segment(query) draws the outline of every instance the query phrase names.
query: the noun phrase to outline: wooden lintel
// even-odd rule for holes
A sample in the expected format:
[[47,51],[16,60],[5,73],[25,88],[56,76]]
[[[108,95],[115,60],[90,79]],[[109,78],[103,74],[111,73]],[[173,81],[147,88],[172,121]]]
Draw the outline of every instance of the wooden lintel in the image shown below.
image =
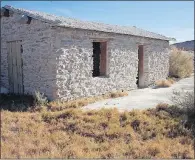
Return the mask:
[[146,46],[151,44],[148,43],[142,43],[138,42],[136,43],[139,47],[139,45]]
[[113,38],[95,38],[92,37],[88,38],[93,40],[93,42],[105,42],[115,39]]

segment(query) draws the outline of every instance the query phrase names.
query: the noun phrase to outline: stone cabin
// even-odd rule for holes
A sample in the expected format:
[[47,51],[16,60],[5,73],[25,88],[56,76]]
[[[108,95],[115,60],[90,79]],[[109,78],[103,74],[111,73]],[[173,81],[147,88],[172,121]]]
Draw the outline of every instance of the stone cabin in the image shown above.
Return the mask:
[[10,93],[21,94],[34,94],[36,90],[44,94],[50,99],[62,99],[66,100],[81,97],[85,97],[103,94],[107,92],[119,90],[128,90],[145,87],[152,84],[157,80],[166,78],[168,76],[169,64],[169,42],[171,39],[162,35],[143,30],[136,27],[128,27],[76,20],[76,19],[62,17],[39,12],[22,9],[18,9],[10,6],[3,6],[1,10],[1,85],[8,89]]

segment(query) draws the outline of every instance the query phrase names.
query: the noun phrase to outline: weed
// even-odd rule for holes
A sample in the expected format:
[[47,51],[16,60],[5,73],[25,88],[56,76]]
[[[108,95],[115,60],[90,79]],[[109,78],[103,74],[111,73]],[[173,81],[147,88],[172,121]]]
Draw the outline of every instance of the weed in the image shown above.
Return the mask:
[[177,110],[183,110],[183,111],[186,116],[185,122],[185,126],[189,128],[193,128],[192,129],[194,132],[195,134],[195,113],[194,96],[194,92],[190,92],[186,91],[188,92],[181,90],[183,91],[173,91],[173,95],[172,99],[173,103],[177,106]]
[[192,74],[194,66],[193,63],[193,57],[189,54],[185,52],[182,51],[182,50],[175,48],[174,47],[171,51],[171,53],[169,63],[170,64],[169,69],[169,76],[179,78],[189,77]]
[[40,93],[39,91],[35,91],[34,100],[34,104],[38,106],[42,106],[47,105],[48,101],[47,97],[43,94],[45,93]]
[[169,87],[173,84],[172,81],[166,80],[167,79],[163,80],[159,80],[155,82],[156,87],[154,88],[164,88]]

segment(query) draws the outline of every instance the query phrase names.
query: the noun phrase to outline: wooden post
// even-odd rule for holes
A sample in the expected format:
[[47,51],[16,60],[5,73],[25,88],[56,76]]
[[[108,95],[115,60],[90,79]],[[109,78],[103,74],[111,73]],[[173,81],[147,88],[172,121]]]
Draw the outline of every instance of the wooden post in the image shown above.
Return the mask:
[[143,82],[144,84],[144,78],[143,80],[144,76],[144,50],[143,45],[139,45],[138,48],[138,60],[139,58],[138,67],[138,85],[140,88],[145,86],[144,85]]
[[106,75],[107,65],[107,42],[101,42],[100,48],[101,47],[100,62],[100,74],[104,76]]

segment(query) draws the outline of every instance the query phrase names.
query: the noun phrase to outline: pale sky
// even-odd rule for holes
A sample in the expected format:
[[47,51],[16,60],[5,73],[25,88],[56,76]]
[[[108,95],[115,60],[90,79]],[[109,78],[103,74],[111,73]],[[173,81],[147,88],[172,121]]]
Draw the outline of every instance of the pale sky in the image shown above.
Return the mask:
[[143,1],[3,1],[0,6],[9,5],[19,8],[25,8],[25,9],[41,11],[57,15],[85,20],[101,22],[111,24],[123,25],[128,26],[136,26],[143,29],[165,35],[169,37],[176,38],[177,42],[180,42],[190,40],[194,40],[194,2],[192,1]]

